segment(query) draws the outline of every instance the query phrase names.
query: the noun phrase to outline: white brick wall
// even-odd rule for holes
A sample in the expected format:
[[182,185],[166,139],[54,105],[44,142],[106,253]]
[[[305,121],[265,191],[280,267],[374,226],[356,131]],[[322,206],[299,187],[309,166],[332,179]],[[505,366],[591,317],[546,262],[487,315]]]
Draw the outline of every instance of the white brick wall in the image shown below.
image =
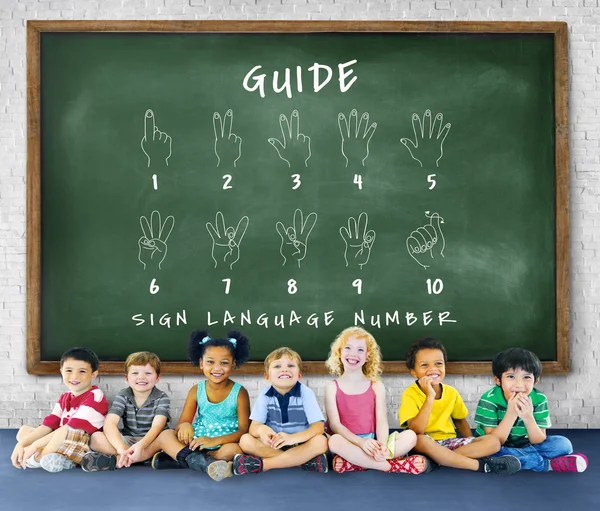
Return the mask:
[[[570,123],[571,129],[570,174],[571,192],[571,373],[566,376],[545,377],[539,386],[548,396],[554,425],[558,427],[585,428],[600,427],[600,348],[598,344],[600,303],[600,262],[597,258],[600,247],[600,211],[597,204],[600,193],[600,73],[600,9],[597,0],[490,0],[474,1],[362,0],[108,0],[0,0],[0,428],[15,428],[25,423],[34,423],[51,409],[52,403],[63,390],[59,376],[39,377],[28,375],[25,369],[25,178],[26,144],[25,59],[25,25],[27,19],[382,19],[565,21],[569,23],[570,63]],[[472,414],[480,394],[492,384],[488,376],[447,376],[447,383],[458,386]],[[161,387],[172,394],[174,416],[178,416],[188,389],[196,381],[194,377],[173,376],[162,379]],[[388,392],[388,406],[391,426],[398,426],[396,413],[401,392],[410,382],[410,377],[388,377],[384,379]],[[101,377],[99,383],[110,399],[124,383],[121,377]],[[264,384],[263,378],[244,376],[243,382],[253,399]],[[322,403],[326,376],[308,376],[305,381],[314,389]]]

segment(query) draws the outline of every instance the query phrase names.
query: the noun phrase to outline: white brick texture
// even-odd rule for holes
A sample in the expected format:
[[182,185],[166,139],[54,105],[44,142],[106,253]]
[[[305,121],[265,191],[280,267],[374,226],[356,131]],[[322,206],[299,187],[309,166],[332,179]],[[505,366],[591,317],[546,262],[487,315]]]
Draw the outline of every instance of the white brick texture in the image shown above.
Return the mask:
[[[600,73],[600,8],[597,0],[426,0],[209,0],[0,0],[0,428],[15,428],[27,423],[34,424],[51,410],[54,401],[63,390],[59,376],[30,376],[25,371],[26,215],[25,195],[26,149],[26,28],[27,19],[209,19],[410,20],[565,21],[569,24],[570,121],[571,321],[571,371],[568,376],[545,376],[538,386],[549,398],[552,421],[555,427],[576,428],[600,428],[600,276],[600,212],[598,205],[600,194]],[[469,408],[471,421],[480,394],[493,383],[489,376],[448,376],[446,382],[459,388]],[[162,379],[160,386],[172,395],[173,417],[178,417],[189,387],[197,380],[191,376],[169,376]],[[388,408],[391,427],[398,427],[397,410],[401,393],[411,380],[408,376],[385,376],[384,381],[388,390]],[[124,383],[122,377],[100,377],[98,383],[110,399]],[[244,376],[239,379],[247,387],[253,402],[264,382],[261,377]],[[305,380],[316,392],[322,405],[326,376],[308,376]]]

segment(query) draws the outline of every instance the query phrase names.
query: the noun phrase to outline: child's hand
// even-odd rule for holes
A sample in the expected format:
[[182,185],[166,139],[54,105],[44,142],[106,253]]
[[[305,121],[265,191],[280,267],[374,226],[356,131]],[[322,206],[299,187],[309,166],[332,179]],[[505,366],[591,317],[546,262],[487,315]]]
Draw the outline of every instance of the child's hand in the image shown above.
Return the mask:
[[435,389],[433,389],[432,383],[432,379],[428,376],[424,376],[418,380],[419,387],[425,392],[427,398],[435,398]]
[[178,426],[177,433],[177,437],[179,441],[186,445],[190,444],[193,441],[195,432],[193,426],[189,423],[183,423]]
[[287,434],[289,433],[280,432],[276,434],[271,438],[270,448],[271,447],[274,449],[280,449],[281,447],[294,445],[296,443],[293,435]]
[[26,462],[30,457],[35,455],[41,449],[37,446],[35,442],[34,442],[24,450],[23,454],[21,458],[21,468],[25,469],[26,467]]
[[362,450],[370,457],[375,458],[376,453],[379,451],[380,446],[378,442],[374,439],[368,438],[363,438],[359,444]]
[[518,411],[517,407],[518,401],[518,397],[520,393],[516,392],[514,392],[510,398],[507,403],[507,413],[511,413],[515,415],[518,415]]
[[272,440],[275,435],[275,432],[270,428],[266,426],[264,426],[260,429],[260,433],[259,437],[262,443],[268,446],[272,446],[271,445]]
[[129,466],[133,463],[137,463],[137,462],[141,461],[141,457],[143,453],[143,447],[141,442],[137,442],[132,446],[127,449],[124,453],[127,459],[124,466]]
[[523,393],[519,393],[516,400],[517,415],[523,420],[533,419],[533,407],[531,399]]
[[20,469],[21,467],[21,463],[24,454],[25,448],[22,444],[18,443],[17,443],[11,455],[11,460],[12,464],[15,468]]
[[375,454],[374,459],[376,461],[385,461],[389,457],[390,453],[388,448],[384,445],[378,442],[379,446],[379,447]]
[[194,439],[189,443],[189,447],[193,450],[200,449],[200,450],[206,448],[205,444],[211,440],[209,437],[203,436],[202,437],[198,437]]
[[117,451],[117,457],[116,468],[119,468],[128,467],[131,465],[131,461],[128,456],[128,452],[127,449],[122,449]]

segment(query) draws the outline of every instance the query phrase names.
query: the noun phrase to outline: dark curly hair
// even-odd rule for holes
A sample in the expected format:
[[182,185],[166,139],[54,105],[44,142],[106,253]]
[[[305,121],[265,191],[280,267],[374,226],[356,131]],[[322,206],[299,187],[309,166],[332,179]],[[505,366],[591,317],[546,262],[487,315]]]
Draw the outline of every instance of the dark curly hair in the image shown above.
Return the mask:
[[447,364],[447,353],[445,347],[438,341],[431,337],[427,337],[416,340],[409,348],[406,354],[406,365],[409,370],[413,370],[415,366],[416,355],[420,350],[427,349],[438,349],[443,353],[444,363]]
[[224,347],[228,349],[232,355],[235,367],[239,367],[249,360],[250,346],[248,338],[243,334],[236,330],[230,330],[227,334],[227,338],[209,338],[207,330],[197,330],[192,333],[188,342],[188,357],[194,366],[199,366],[199,363],[205,351],[209,347]]

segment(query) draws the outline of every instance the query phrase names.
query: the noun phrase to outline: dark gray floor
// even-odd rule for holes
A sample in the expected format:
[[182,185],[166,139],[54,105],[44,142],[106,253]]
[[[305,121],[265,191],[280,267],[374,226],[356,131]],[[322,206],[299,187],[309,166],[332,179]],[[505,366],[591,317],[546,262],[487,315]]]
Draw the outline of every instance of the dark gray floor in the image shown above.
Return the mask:
[[505,477],[444,468],[421,477],[373,472],[338,474],[332,472],[325,474],[306,473],[298,469],[279,470],[257,475],[235,477],[216,483],[205,476],[188,470],[155,471],[148,467],[135,467],[117,472],[85,473],[79,469],[52,474],[40,469],[16,470],[10,463],[10,455],[14,446],[15,430],[0,430],[0,481],[1,509],[22,511],[109,510],[145,511],[174,509],[184,511],[188,510],[291,511],[316,509],[382,511],[401,509],[430,509],[436,511],[494,511],[547,510],[584,511],[600,509],[600,430],[554,430],[554,434],[564,434],[572,440],[576,452],[584,452],[588,457],[591,466],[582,474],[537,473],[525,472]]

